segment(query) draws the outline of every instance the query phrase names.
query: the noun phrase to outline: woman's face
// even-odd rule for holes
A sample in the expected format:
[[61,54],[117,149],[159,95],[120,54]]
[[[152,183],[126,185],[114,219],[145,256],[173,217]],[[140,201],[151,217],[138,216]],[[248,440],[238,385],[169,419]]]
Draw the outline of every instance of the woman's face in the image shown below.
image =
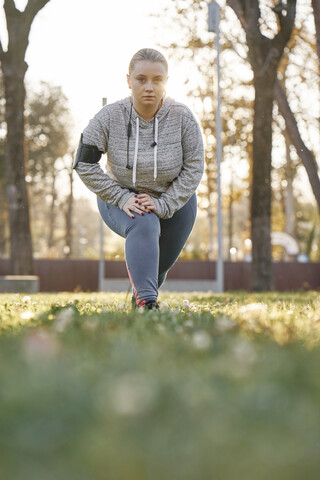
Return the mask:
[[165,66],[161,62],[157,62],[145,60],[141,60],[135,64],[131,74],[127,76],[128,85],[131,90],[134,101],[138,106],[150,106],[158,107],[159,104],[164,95],[167,81],[167,75]]

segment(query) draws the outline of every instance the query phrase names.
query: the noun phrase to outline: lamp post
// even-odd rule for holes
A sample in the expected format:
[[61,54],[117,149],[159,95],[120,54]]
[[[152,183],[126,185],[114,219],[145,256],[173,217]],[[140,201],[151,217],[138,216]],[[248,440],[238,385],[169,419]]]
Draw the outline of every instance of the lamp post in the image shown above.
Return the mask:
[[[104,248],[104,223],[102,218],[100,215],[100,258],[99,262],[98,279],[98,287],[99,291],[103,291],[104,289],[105,269]],[[103,97],[102,100],[102,106],[105,106],[107,103],[107,98]]]
[[216,266],[216,291],[221,294],[224,290],[224,277],[223,254],[223,232],[222,211],[221,188],[221,172],[222,150],[222,145],[221,134],[222,130],[221,111],[221,100],[220,77],[220,32],[219,28],[220,20],[220,7],[217,2],[213,1],[208,4],[208,31],[216,33],[215,41],[217,54],[216,59],[216,67],[217,89],[216,93],[217,97],[216,112],[216,149],[217,171],[217,219],[218,241],[218,252]]

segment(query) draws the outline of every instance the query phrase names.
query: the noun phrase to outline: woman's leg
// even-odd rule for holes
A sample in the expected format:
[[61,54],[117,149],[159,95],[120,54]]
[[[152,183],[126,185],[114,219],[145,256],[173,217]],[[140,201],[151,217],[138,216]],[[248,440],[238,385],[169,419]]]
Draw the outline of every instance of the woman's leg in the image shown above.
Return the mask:
[[125,256],[128,273],[133,287],[137,305],[142,306],[150,302],[156,302],[158,294],[159,247],[160,224],[159,219],[154,213],[142,215],[136,214],[134,219],[130,218],[127,214],[117,207],[110,205],[103,201],[98,197],[97,199],[99,211],[105,223],[113,231],[126,239],[125,246]]
[[193,228],[196,219],[197,209],[197,199],[195,193],[184,206],[173,215],[170,219],[160,219],[161,234],[160,239],[160,256],[159,263],[158,288],[162,285],[170,268],[171,268],[178,258]]

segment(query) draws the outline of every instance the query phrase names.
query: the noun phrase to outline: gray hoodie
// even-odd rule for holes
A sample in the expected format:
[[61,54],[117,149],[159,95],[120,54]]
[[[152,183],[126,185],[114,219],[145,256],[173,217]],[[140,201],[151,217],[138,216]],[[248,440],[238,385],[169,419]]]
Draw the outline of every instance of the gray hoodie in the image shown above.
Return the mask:
[[131,124],[132,131],[129,141],[129,161],[130,169],[126,168],[128,140],[127,135],[131,104],[131,98],[129,97],[105,106],[92,118],[83,132],[83,143],[96,146],[101,151],[107,154],[106,174],[101,168],[99,163],[94,164],[79,162],[75,168],[85,185],[103,200],[122,209],[129,197],[133,195],[133,191],[146,192],[153,196],[156,206],[156,214],[161,218],[169,218],[187,202],[198,186],[203,173],[204,163],[204,154],[202,136],[198,123],[188,107],[169,98],[165,98],[162,105],[153,120],[145,121],[132,107]]

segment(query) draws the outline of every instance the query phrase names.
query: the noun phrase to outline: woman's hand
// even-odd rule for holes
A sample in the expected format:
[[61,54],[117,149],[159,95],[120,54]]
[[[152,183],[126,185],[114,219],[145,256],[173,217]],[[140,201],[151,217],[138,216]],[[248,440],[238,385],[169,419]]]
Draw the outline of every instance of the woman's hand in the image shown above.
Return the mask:
[[155,203],[151,195],[144,193],[140,193],[142,194],[136,194],[135,197],[138,201],[142,207],[148,211],[151,211],[156,212],[156,207]]
[[137,213],[142,216],[146,213],[151,213],[151,211],[156,211],[156,207],[154,202],[151,196],[147,194],[137,194],[131,196],[127,201],[123,207],[123,211],[132,218],[135,218],[133,213]]

